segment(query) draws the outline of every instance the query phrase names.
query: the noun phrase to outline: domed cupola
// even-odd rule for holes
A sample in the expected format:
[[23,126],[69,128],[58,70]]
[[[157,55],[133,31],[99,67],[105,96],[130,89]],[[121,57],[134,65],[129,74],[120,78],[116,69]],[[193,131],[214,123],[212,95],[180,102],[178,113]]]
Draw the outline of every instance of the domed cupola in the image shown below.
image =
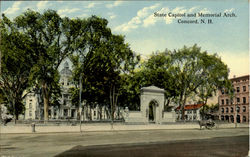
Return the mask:
[[60,72],[61,75],[72,75],[72,71],[69,69],[69,65],[67,61],[64,63],[64,66],[62,70]]

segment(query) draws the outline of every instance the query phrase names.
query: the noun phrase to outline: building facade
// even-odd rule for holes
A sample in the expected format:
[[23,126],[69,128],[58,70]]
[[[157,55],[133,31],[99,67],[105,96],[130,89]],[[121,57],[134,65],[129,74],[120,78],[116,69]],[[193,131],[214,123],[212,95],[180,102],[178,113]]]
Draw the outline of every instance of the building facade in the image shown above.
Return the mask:
[[[195,121],[202,120],[202,118],[200,113],[201,107],[204,105],[200,103],[198,104],[189,104],[185,105],[184,110],[185,110],[184,114],[185,112],[185,120],[190,121]],[[180,107],[177,107],[176,111],[177,117],[176,115],[178,121],[179,118],[180,119],[181,116],[181,112]]]
[[220,120],[229,122],[234,123],[236,122],[239,123],[249,122],[249,75],[245,75],[247,76],[235,77],[231,79],[230,79],[234,89],[234,93],[233,98],[230,98],[230,97],[227,91],[223,89],[219,91],[218,101],[219,107],[219,118]]
[[53,118],[58,119],[62,119],[67,118],[76,119],[77,117],[77,110],[76,106],[72,105],[71,100],[71,96],[69,92],[70,88],[73,87],[73,84],[71,80],[70,80],[72,76],[72,72],[69,68],[69,65],[67,61],[66,61],[63,68],[60,72],[60,80],[62,96],[60,100],[60,104],[61,104],[59,108],[53,107],[51,109],[51,113],[54,114]]
[[[63,119],[67,118],[76,119],[77,115],[77,110],[75,106],[71,104],[69,90],[73,85],[71,80],[70,82],[70,77],[72,76],[72,72],[69,68],[69,66],[68,62],[65,62],[63,68],[60,72],[60,80],[62,96],[60,99],[60,106],[50,106],[48,111],[49,119]],[[25,119],[39,119],[39,120],[43,119],[43,104],[41,96],[41,91],[37,91],[37,92],[28,93],[25,99]]]
[[40,115],[42,111],[40,110],[41,108],[39,104],[40,101],[41,103],[41,100],[40,95],[35,93],[36,92],[32,92],[32,93],[27,94],[25,100],[24,105],[25,103],[25,111],[24,118],[27,119],[40,119],[41,115]]
[[[72,104],[71,101],[71,95],[69,91],[72,86],[73,88],[73,84],[71,80],[72,75],[72,71],[70,70],[68,62],[64,62],[63,68],[60,72],[60,80],[59,82],[61,86],[61,92],[60,105],[58,106],[50,106],[48,110],[49,119],[79,119],[79,111],[78,107]],[[24,119],[37,120],[43,120],[43,113],[44,111],[42,98],[41,93],[41,91],[37,91],[27,94],[27,95],[24,102],[25,106],[25,110]],[[110,119],[110,112],[108,106],[99,106],[98,104],[94,107],[87,106],[83,101],[83,108],[81,120],[87,121],[91,120],[92,121],[105,120]],[[122,117],[123,108],[117,107],[115,113],[114,112],[115,119],[121,119]]]

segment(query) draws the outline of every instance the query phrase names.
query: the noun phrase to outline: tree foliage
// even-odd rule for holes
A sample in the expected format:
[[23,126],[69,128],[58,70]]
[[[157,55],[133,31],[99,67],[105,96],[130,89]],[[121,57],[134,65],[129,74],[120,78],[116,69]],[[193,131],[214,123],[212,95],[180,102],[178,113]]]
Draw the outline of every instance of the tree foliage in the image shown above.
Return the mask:
[[24,108],[23,99],[25,96],[24,91],[30,86],[29,81],[30,71],[32,67],[34,52],[31,47],[32,45],[31,41],[25,33],[19,31],[16,23],[9,20],[4,14],[2,15],[3,19],[0,24],[1,34],[1,41],[0,45],[1,51],[1,66],[0,85],[0,89],[2,97],[7,106],[6,106],[8,110],[14,117],[16,120],[18,117],[18,115],[24,112]]
[[[108,105],[111,109],[113,106],[112,113],[117,103],[120,94],[121,80],[121,74],[128,74],[133,70],[137,63],[139,58],[133,53],[129,47],[130,46],[124,42],[124,37],[120,35],[116,35],[112,34],[110,28],[107,27],[108,21],[104,19],[94,16],[92,16],[86,20],[86,25],[82,29],[84,35],[79,40],[86,43],[78,46],[79,53],[72,56],[71,59],[74,67],[73,74],[75,81],[79,81],[79,77],[82,77],[83,91],[83,98],[87,104],[93,106],[96,104],[103,106]],[[82,56],[83,60],[79,65],[80,57]]]
[[44,119],[48,121],[48,108],[50,103],[50,99],[53,94],[60,92],[59,83],[58,84],[59,78],[58,68],[61,63],[69,54],[73,52],[74,48],[74,40],[78,34],[78,30],[76,30],[76,23],[78,24],[78,21],[71,20],[68,18],[62,18],[53,10],[48,10],[41,14],[37,12],[31,10],[27,10],[27,11],[15,18],[14,20],[20,30],[28,36],[32,44],[31,43],[32,48],[35,53],[34,60],[35,62],[31,70],[30,80],[34,86],[38,86],[42,88],[42,92],[44,105]]
[[225,65],[217,55],[211,55],[206,52],[201,52],[201,48],[196,45],[190,47],[185,47],[176,51],[172,52],[173,60],[172,64],[176,70],[174,74],[176,81],[176,86],[179,90],[178,103],[181,107],[182,113],[182,119],[184,119],[184,107],[186,103],[187,98],[194,93],[199,97],[200,97],[204,104],[206,103],[208,98],[213,96],[216,90],[229,83],[228,77],[229,71],[228,67]]

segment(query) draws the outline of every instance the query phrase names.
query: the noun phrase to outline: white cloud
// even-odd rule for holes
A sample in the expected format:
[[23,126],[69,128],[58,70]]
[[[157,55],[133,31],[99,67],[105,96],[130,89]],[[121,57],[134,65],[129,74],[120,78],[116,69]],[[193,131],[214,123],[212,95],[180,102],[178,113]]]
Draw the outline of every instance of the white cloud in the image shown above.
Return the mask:
[[39,10],[44,9],[47,7],[48,1],[41,1],[37,3],[37,7]]
[[171,11],[174,13],[181,13],[182,14],[187,12],[186,8],[185,10],[184,7],[177,7]]
[[146,27],[153,25],[157,22],[158,18],[155,18],[153,14],[151,15],[145,19],[143,21],[143,26]]
[[67,9],[62,9],[58,10],[57,14],[58,13],[60,16],[65,16],[65,14],[73,13],[79,11],[80,9],[79,8],[75,8],[71,9],[65,8]]
[[20,6],[22,2],[21,1],[17,1],[13,3],[15,4],[12,5],[12,7],[7,8],[3,13],[8,15],[16,13],[19,9],[20,11]]
[[89,3],[85,8],[92,8],[98,3],[91,2],[93,3]]
[[[206,8],[201,8],[197,6],[191,7],[192,8],[181,7],[177,7],[171,10],[167,7],[163,7],[159,10],[157,11],[156,9],[160,7],[160,4],[156,4],[149,7],[146,7],[138,11],[136,16],[132,18],[129,22],[121,24],[114,29],[115,31],[119,31],[128,32],[139,27],[148,27],[156,24],[156,23],[160,21],[164,21],[166,23],[164,24],[169,24],[173,23],[173,21],[181,17],[170,17],[169,18],[168,13],[176,14],[181,13],[179,14],[188,13],[193,13],[198,12],[207,13],[211,13],[209,12],[211,11]],[[155,17],[154,14],[156,12],[160,14],[167,14],[167,16],[165,17]]]
[[108,13],[109,19],[114,19],[118,16],[112,12],[110,12]]
[[106,7],[108,8],[112,8],[120,5],[124,2],[122,1],[119,0],[115,1],[115,2],[111,4],[107,4]]
[[224,13],[231,13],[236,9],[232,8],[230,9],[228,9],[224,10]]
[[84,13],[78,16],[80,19],[82,17],[83,18],[88,17],[88,14]]
[[136,29],[141,22],[140,18],[138,17],[134,17],[127,23],[125,23],[119,26],[114,29],[116,31],[120,31],[127,32],[131,30],[132,29]]
[[137,12],[137,16],[141,18],[148,16],[150,13],[151,15],[151,11],[159,7],[160,5],[161,4],[156,4],[154,5],[149,7],[145,7]]
[[211,13],[211,11],[206,8],[203,9],[198,12],[205,14]]
[[188,10],[189,13],[193,13],[194,11],[195,10],[199,8],[200,7],[196,6],[191,8]]
[[131,29],[135,29],[138,28],[139,24],[144,23],[142,24],[146,27],[150,25],[154,24],[155,21],[152,18],[154,17],[150,16],[148,19],[147,16],[151,15],[152,15],[153,10],[160,6],[159,4],[156,4],[148,7],[145,7],[137,12],[137,16],[134,17],[128,22],[116,27],[114,30],[116,31],[120,31],[127,32],[133,30]]
[[110,19],[115,19],[116,17],[116,15],[112,15],[111,14]]

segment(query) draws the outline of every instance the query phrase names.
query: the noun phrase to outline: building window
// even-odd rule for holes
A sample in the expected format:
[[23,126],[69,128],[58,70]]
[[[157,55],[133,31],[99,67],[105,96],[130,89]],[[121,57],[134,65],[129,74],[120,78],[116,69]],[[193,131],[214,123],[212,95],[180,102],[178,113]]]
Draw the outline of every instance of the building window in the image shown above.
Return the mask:
[[221,112],[224,113],[224,108],[221,108]]
[[196,120],[196,115],[194,115],[193,118],[193,120]]
[[195,110],[193,110],[193,113],[196,114],[198,112]]
[[230,103],[233,104],[234,103],[232,98],[231,100],[230,98]]
[[243,104],[246,104],[246,97],[243,97]]
[[232,106],[230,111],[232,114],[234,110]]
[[246,86],[243,86],[243,91],[246,92]]
[[240,103],[240,98],[237,97],[237,103]]
[[96,116],[96,111],[94,111],[94,116]]
[[29,111],[29,116],[32,117],[32,111]]
[[243,106],[243,112],[246,112],[246,106]]
[[188,120],[192,120],[192,115],[189,115],[188,118]]
[[224,116],[222,114],[221,119],[222,120],[224,121]]
[[241,92],[240,91],[240,87],[237,87],[237,93]]
[[234,121],[234,116],[232,114],[230,117],[231,122],[233,123]]
[[67,117],[68,115],[68,110],[66,109],[64,109],[64,116]]
[[32,104],[30,102],[29,107],[30,111],[32,108]]
[[225,117],[226,122],[227,121],[229,121],[229,116],[227,114]]
[[222,96],[224,93],[224,89],[221,90]]
[[246,122],[246,116],[243,116],[243,122]]
[[221,100],[222,105],[224,105],[224,99]]
[[236,110],[239,114],[240,110],[240,107],[238,105]]
[[228,108],[226,108],[226,113],[228,113]]
[[229,102],[229,99],[226,99],[226,103],[228,106]]

